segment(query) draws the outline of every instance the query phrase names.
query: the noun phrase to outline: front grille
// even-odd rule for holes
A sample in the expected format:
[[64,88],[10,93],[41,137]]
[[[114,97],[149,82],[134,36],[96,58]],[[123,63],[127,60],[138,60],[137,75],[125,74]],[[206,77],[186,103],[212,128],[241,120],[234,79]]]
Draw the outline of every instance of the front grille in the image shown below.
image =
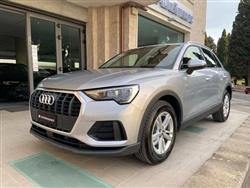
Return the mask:
[[[30,99],[31,114],[32,120],[41,124],[48,127],[58,130],[66,132],[70,132],[72,129],[79,115],[81,107],[81,103],[75,95],[70,93],[66,93],[56,92],[41,90],[37,90],[35,91],[34,91]],[[43,104],[39,102],[39,96],[42,94],[50,95],[54,96],[55,100],[53,104],[51,105]],[[52,118],[53,122],[50,122]]]
[[[72,116],[76,117],[79,115],[81,104],[77,97],[73,94],[65,93],[54,92],[39,90],[37,90],[32,94],[31,99],[31,107],[55,114],[60,114],[68,116]],[[39,96],[42,94],[48,94],[56,96],[54,104],[52,105],[41,104],[39,101]]]

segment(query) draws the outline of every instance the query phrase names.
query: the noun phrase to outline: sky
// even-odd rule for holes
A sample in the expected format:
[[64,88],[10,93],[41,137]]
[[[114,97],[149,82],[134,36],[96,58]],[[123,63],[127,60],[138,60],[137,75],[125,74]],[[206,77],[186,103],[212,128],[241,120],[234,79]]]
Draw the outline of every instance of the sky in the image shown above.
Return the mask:
[[206,27],[206,31],[209,36],[213,37],[216,43],[217,43],[218,39],[221,35],[224,28],[225,28],[227,32],[231,32],[232,28],[232,25],[238,10],[238,5],[240,0],[207,0],[207,14]]

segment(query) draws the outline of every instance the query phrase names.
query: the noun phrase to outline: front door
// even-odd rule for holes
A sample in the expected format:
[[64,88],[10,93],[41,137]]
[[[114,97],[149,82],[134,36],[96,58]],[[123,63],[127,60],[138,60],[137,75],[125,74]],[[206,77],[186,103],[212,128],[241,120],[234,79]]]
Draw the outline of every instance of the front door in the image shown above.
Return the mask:
[[183,96],[183,103],[184,101],[183,107],[184,115],[183,120],[185,121],[190,120],[186,118],[191,118],[202,112],[204,104],[204,101],[206,101],[207,93],[206,95],[207,83],[206,74],[201,70],[197,70],[192,73],[193,74],[188,74],[186,73],[188,61],[192,59],[203,60],[203,57],[201,52],[199,48],[195,46],[191,46],[187,48],[185,53],[184,53],[181,65],[181,71],[183,71],[183,81],[184,85]]

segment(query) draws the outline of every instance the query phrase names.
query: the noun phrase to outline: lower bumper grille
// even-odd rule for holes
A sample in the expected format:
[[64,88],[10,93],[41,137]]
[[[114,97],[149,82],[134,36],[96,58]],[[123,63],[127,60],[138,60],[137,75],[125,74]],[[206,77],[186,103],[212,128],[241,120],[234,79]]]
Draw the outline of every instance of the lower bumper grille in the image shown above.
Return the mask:
[[118,149],[124,148],[122,147],[93,147],[86,144],[76,139],[71,137],[65,136],[55,133],[48,131],[33,124],[31,130],[35,132],[37,134],[47,139],[52,140],[57,143],[62,145],[66,146],[80,150],[83,149],[92,150],[97,151],[95,150],[103,151],[113,149],[113,150]]

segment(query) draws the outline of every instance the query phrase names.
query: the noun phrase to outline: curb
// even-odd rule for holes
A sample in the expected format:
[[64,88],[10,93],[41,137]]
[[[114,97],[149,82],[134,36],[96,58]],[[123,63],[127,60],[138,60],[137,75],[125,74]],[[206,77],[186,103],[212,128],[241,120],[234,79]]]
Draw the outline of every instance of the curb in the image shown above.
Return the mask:
[[247,174],[244,181],[242,185],[242,188],[249,188],[250,186],[250,166],[249,166]]
[[212,156],[211,158],[207,160],[195,174],[191,176],[183,186],[183,187],[187,188],[192,187],[229,187],[235,188],[239,187],[239,188],[245,185],[247,180],[244,182],[245,177],[249,172],[248,176],[250,177],[250,172],[247,171],[249,170],[250,160],[250,115],[241,125],[220,147]]

